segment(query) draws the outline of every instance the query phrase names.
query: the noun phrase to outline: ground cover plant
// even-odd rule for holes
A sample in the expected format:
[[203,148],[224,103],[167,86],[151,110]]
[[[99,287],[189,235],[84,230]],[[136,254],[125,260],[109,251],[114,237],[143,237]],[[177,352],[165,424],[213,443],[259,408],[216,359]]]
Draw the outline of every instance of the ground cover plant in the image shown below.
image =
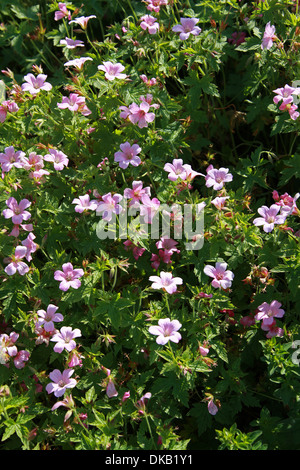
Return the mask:
[[300,174],[299,116],[300,84],[299,55],[300,40],[299,1],[179,0],[43,2],[1,0],[0,207],[1,224],[0,239],[0,410],[1,450],[300,450],[300,407],[299,182]]

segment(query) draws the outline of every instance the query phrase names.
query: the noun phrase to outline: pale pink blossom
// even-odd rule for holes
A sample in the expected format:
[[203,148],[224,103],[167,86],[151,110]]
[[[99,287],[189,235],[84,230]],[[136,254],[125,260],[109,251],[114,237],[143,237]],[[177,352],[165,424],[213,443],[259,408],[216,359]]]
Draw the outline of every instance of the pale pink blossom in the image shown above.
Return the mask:
[[15,344],[19,337],[19,334],[15,332],[11,332],[9,336],[5,333],[0,335],[0,364],[4,364],[9,361],[10,356],[11,357],[15,357],[17,355],[18,351],[17,347]]
[[300,94],[300,88],[298,87],[299,88],[292,87],[286,84],[284,87],[278,88],[272,91],[277,95],[273,98],[273,102],[277,105],[279,101],[283,100],[283,102],[289,103],[292,101],[291,98]]
[[31,254],[35,252],[38,246],[33,240],[36,238],[34,234],[33,233],[29,233],[26,239],[21,242],[22,245],[26,247],[27,251],[25,256],[27,261],[29,262],[33,259],[32,258]]
[[84,273],[83,269],[79,268],[80,269],[74,269],[72,264],[69,261],[68,263],[64,263],[62,266],[62,271],[60,270],[56,270],[54,274],[54,279],[58,281],[61,281],[59,286],[60,290],[65,291],[66,291],[71,287],[75,288],[73,289],[78,289],[81,285],[81,281],[78,279],[84,275]]
[[176,247],[177,244],[178,246],[178,242],[173,239],[165,237],[161,237],[161,239],[156,242],[156,247],[161,250],[165,250],[167,253],[171,254],[176,253],[180,253],[180,249],[179,251]]
[[126,391],[128,392],[125,392],[122,398],[122,403],[124,403],[130,396],[130,391]]
[[73,198],[72,204],[76,204],[75,208],[75,212],[80,213],[82,213],[86,211],[91,210],[93,211],[97,209],[98,205],[98,201],[94,200],[90,200],[90,196],[91,195],[87,194],[74,199]]
[[288,215],[295,215],[299,214],[299,210],[295,202],[299,199],[300,193],[298,193],[293,197],[291,196],[287,193],[286,192],[280,196],[279,195],[277,191],[273,191],[272,196],[273,194],[273,199],[275,200],[277,205],[281,206],[281,213]]
[[39,155],[35,152],[31,152],[27,158],[24,153],[24,155],[20,157],[20,160],[24,169],[29,171],[30,170],[38,170],[44,167],[43,156]]
[[124,191],[124,198],[129,199],[129,207],[141,201],[142,196],[147,195],[150,197],[150,187],[147,187],[143,188],[143,182],[139,181],[133,181],[132,185],[132,189],[127,187]]
[[122,64],[118,63],[113,63],[109,61],[106,61],[102,63],[104,64],[98,66],[98,70],[101,70],[105,72],[105,78],[110,81],[111,81],[117,78],[118,79],[125,79],[127,75],[125,73],[121,73],[125,70],[125,68]]
[[42,90],[46,91],[50,91],[52,89],[52,85],[48,82],[46,82],[47,77],[48,76],[44,74],[40,74],[35,77],[32,73],[30,73],[23,77],[26,83],[22,84],[21,89],[22,87],[22,91],[27,91],[32,95],[34,96]]
[[[297,105],[293,104],[292,103],[292,97],[288,98],[279,106],[279,108],[282,111],[287,111],[289,114],[291,119],[293,120],[297,120],[299,116],[299,112],[297,111],[298,107]],[[291,100],[290,101],[290,102],[287,101]]]
[[232,181],[233,177],[231,173],[229,173],[229,169],[221,167],[220,169],[215,169],[211,164],[207,169],[206,171],[207,173],[205,177],[206,185],[206,187],[213,187],[214,190],[218,190],[222,189],[225,183],[230,182]]
[[56,352],[60,353],[64,350],[70,352],[77,347],[76,346],[75,338],[83,336],[81,334],[81,333],[80,329],[76,328],[74,330],[70,327],[64,326],[60,329],[60,331],[53,335],[50,341],[56,342],[56,343],[53,349]]
[[273,43],[273,42],[276,38],[275,34],[276,28],[268,22],[265,27],[265,30],[263,36],[261,47],[261,49],[265,49],[269,50],[272,47]]
[[48,332],[53,332],[55,329],[54,323],[63,321],[64,317],[61,313],[57,312],[58,308],[58,307],[52,304],[49,304],[46,311],[44,309],[40,309],[37,311],[38,317],[38,326],[42,327]]
[[106,393],[109,398],[115,397],[118,396],[118,392],[117,391],[114,383],[112,379],[110,378],[108,381],[106,388]]
[[210,265],[206,265],[203,270],[206,275],[213,278],[211,285],[216,288],[220,288],[225,289],[230,288],[234,277],[234,274],[229,270],[227,270],[227,263],[223,262],[216,262],[215,267]]
[[20,232],[20,227],[24,230],[30,232],[34,231],[33,230],[33,225],[31,224],[14,224],[13,228],[10,234],[8,235],[11,236],[18,237]]
[[19,204],[17,201],[14,197],[10,197],[6,202],[7,207],[9,208],[3,210],[2,214],[6,219],[11,218],[13,223],[17,225],[21,224],[23,221],[27,221],[31,216],[31,215],[26,209],[31,205],[30,201],[26,199],[22,199]]
[[71,15],[69,11],[67,10],[66,3],[59,2],[58,5],[59,10],[57,11],[55,11],[54,17],[55,21],[57,21],[65,17],[68,17],[68,19],[71,19]]
[[78,58],[70,60],[63,64],[66,67],[74,66],[77,71],[82,71],[83,69],[84,63],[87,61],[92,61],[93,59],[89,57],[80,57],[82,58]]
[[201,355],[202,356],[204,357],[208,355],[209,351],[209,348],[206,347],[202,345],[199,345],[199,351]]
[[208,412],[212,415],[216,415],[217,411],[218,413],[218,408],[213,401],[214,400],[210,400],[208,403]]
[[77,383],[77,381],[71,377],[74,372],[74,369],[65,369],[62,373],[57,369],[55,369],[49,374],[49,378],[53,381],[46,385],[46,390],[48,394],[53,393],[57,398],[63,395],[67,389],[75,387]]
[[95,15],[91,15],[87,17],[84,16],[78,17],[73,20],[69,21],[69,24],[73,23],[78,24],[80,25],[83,30],[87,29],[87,27],[89,20],[96,17]]
[[151,224],[160,207],[160,201],[156,198],[154,198],[150,199],[149,195],[145,194],[141,197],[140,214],[144,219],[145,223],[147,223]]
[[177,285],[181,285],[184,281],[179,277],[173,277],[172,273],[162,271],[159,276],[150,276],[149,279],[152,283],[151,288],[154,289],[161,289],[165,291],[170,294],[176,293],[177,289]]
[[266,336],[267,338],[271,338],[275,336],[277,336],[282,337],[284,334],[284,330],[276,325],[276,321],[275,318],[273,318],[271,323],[265,323],[265,321],[264,319],[261,325],[261,329],[268,332]]
[[14,254],[10,257],[8,259],[9,263],[7,267],[6,267],[4,271],[9,275],[13,275],[18,271],[19,274],[23,276],[27,273],[28,273],[29,269],[28,265],[24,262],[21,260],[26,256],[27,250],[28,249],[24,246],[16,246]]
[[156,12],[157,14],[160,10],[160,7],[168,4],[168,0],[145,0],[145,1],[147,4],[147,10]]
[[229,209],[224,205],[226,204],[226,200],[229,199],[229,196],[225,196],[221,197],[218,197],[214,198],[211,202],[218,210],[227,209]]
[[186,179],[186,169],[184,168],[183,161],[182,159],[173,159],[173,163],[166,163],[164,166],[164,170],[169,173],[168,175],[168,179],[172,181],[176,181],[179,177],[182,181]]
[[141,74],[143,75],[140,75],[141,80],[149,87],[153,86],[157,83],[157,79],[153,77],[154,78],[148,79],[147,76],[145,74]]
[[67,156],[63,152],[56,149],[49,149],[49,154],[44,155],[44,160],[53,163],[53,166],[55,170],[59,171],[63,170],[63,168],[68,166],[69,160]]
[[182,24],[175,25],[172,29],[173,32],[180,33],[178,37],[182,40],[187,40],[190,35],[191,34],[195,36],[199,35],[202,29],[195,25],[199,22],[199,19],[195,18],[180,18],[180,23]]
[[112,197],[111,192],[108,193],[102,196],[102,201],[99,202],[98,205],[96,212],[97,214],[102,213],[102,218],[107,221],[111,221],[112,217],[112,214],[117,214],[117,215],[121,213],[123,209],[121,205],[119,203],[122,199],[122,195],[116,193]]
[[145,15],[141,17],[140,21],[141,21],[140,25],[143,30],[148,30],[149,34],[154,35],[152,34],[156,34],[159,29],[159,23],[158,23],[156,18],[150,15]]
[[270,233],[274,228],[275,224],[283,224],[286,219],[286,215],[282,214],[278,214],[280,210],[280,205],[274,204],[269,207],[265,206],[260,207],[257,211],[261,216],[253,220],[253,224],[257,226],[263,226],[263,230],[267,233]]
[[87,106],[85,102],[85,97],[81,96],[76,93],[71,93],[69,97],[64,96],[62,97],[62,101],[61,103],[57,103],[58,108],[63,109],[68,109],[73,112],[79,112],[85,116],[87,116],[91,114],[90,110]]
[[72,368],[77,366],[82,367],[82,359],[85,357],[79,353],[76,349],[73,349],[69,355],[68,361],[67,363],[68,367]]
[[11,100],[5,100],[7,101],[3,101],[0,105],[0,121],[2,124],[5,120],[8,112],[12,113],[13,112],[17,112],[19,109],[18,105],[13,101]]
[[4,153],[0,153],[0,161],[2,169],[3,172],[7,172],[11,170],[13,167],[18,168],[22,168],[23,164],[22,163],[21,158],[25,156],[25,153],[22,151],[15,151],[14,146],[10,146],[5,148]]
[[30,355],[29,351],[25,350],[19,350],[17,354],[13,359],[14,364],[17,369],[21,369],[25,367],[25,363],[29,360]]
[[281,307],[281,303],[276,300],[272,300],[270,304],[266,302],[264,302],[258,307],[258,311],[255,316],[255,319],[259,321],[262,320],[264,321],[264,325],[269,325],[273,323],[273,321],[274,317],[278,318],[282,318],[284,316],[285,312],[284,310],[279,307]]
[[80,40],[76,40],[66,37],[65,38],[65,39],[60,40],[60,44],[63,45],[69,49],[73,49],[77,47],[84,47],[84,42]]
[[150,326],[148,330],[150,334],[157,335],[156,342],[157,344],[164,345],[169,341],[177,343],[182,339],[181,334],[177,331],[182,327],[181,323],[177,320],[171,320],[168,318],[158,320],[158,326]]
[[147,102],[143,101],[142,101],[140,105],[133,103],[129,106],[129,110],[130,114],[128,116],[129,120],[134,124],[137,124],[139,128],[149,127],[148,126],[148,124],[154,121],[155,117],[155,115],[153,112],[149,112],[150,108],[150,106]]
[[139,166],[141,162],[140,156],[139,158],[138,154],[142,151],[141,147],[137,144],[130,145],[129,141],[124,143],[120,144],[120,151],[116,152],[114,155],[114,161],[119,163],[120,168],[125,169],[127,168],[129,164],[133,165],[135,167]]

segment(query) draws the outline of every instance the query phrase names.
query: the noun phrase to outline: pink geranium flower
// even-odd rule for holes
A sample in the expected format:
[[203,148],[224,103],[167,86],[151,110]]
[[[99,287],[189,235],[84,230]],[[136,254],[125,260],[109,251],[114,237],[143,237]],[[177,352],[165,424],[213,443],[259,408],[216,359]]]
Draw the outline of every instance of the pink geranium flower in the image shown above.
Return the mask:
[[206,275],[213,278],[211,285],[216,288],[220,288],[225,289],[230,288],[234,277],[234,274],[229,270],[227,270],[227,263],[223,262],[216,262],[215,267],[214,267],[210,265],[206,265],[203,270]]
[[157,79],[153,77],[154,78],[148,79],[148,78],[145,74],[141,74],[143,75],[140,75],[141,80],[149,87],[153,86],[157,83]]
[[48,76],[44,74],[40,74],[36,77],[31,73],[30,73],[25,76],[24,77],[25,83],[21,87],[23,91],[28,91],[30,94],[34,96],[42,90],[46,91],[50,91],[52,89],[52,85],[50,83],[46,82],[47,77]]
[[91,114],[91,112],[85,103],[85,97],[81,96],[76,93],[71,93],[69,97],[65,97],[65,96],[62,97],[62,101],[61,103],[57,103],[58,108],[63,109],[68,109],[73,112],[79,112],[85,116],[87,116]]
[[6,267],[4,271],[9,275],[13,275],[18,271],[19,274],[23,276],[24,275],[29,271],[29,269],[28,265],[24,262],[21,260],[26,256],[27,250],[28,249],[24,246],[17,246],[15,249],[15,253],[10,257],[8,259],[9,263],[7,267]]
[[54,322],[59,322],[63,321],[64,317],[61,313],[57,312],[58,308],[58,307],[52,304],[49,304],[46,311],[40,308],[37,312],[39,318],[38,319],[38,325],[43,327],[47,332],[51,332],[55,330]]
[[22,199],[19,204],[14,197],[10,197],[6,202],[8,209],[4,209],[2,213],[6,219],[11,218],[13,223],[18,225],[22,223],[23,221],[27,221],[31,216],[31,214],[26,210],[31,204],[32,203],[28,200],[26,199]]
[[145,194],[141,197],[140,214],[144,219],[145,222],[151,224],[154,217],[158,211],[160,207],[160,201],[156,198],[154,198],[150,199],[149,195]]
[[13,167],[18,168],[22,168],[23,164],[22,163],[21,158],[25,156],[25,153],[22,151],[15,151],[14,147],[12,146],[8,146],[10,147],[6,147],[4,153],[0,153],[0,161],[2,168],[3,172],[7,172],[11,170]]
[[29,351],[25,350],[20,350],[22,351],[18,351],[17,355],[15,356],[13,360],[14,364],[17,369],[21,369],[25,367],[25,363],[29,360],[30,355]]
[[276,38],[275,33],[275,26],[271,25],[269,21],[265,27],[265,29],[261,46],[261,49],[267,49],[267,50],[271,48],[273,44],[273,42]]
[[175,25],[172,29],[173,32],[180,33],[178,37],[182,40],[187,40],[190,35],[191,34],[195,36],[199,35],[201,31],[201,28],[200,28],[195,25],[199,22],[199,19],[195,18],[180,18],[180,20],[181,24]]
[[208,412],[212,415],[216,415],[217,411],[218,413],[218,408],[213,401],[214,400],[210,400],[208,403]]
[[117,78],[118,79],[124,79],[126,78],[126,74],[122,73],[125,68],[122,64],[118,63],[113,63],[109,61],[106,61],[102,63],[104,64],[98,66],[98,70],[101,70],[105,72],[105,78],[110,81],[111,81]]
[[52,162],[55,170],[59,171],[63,170],[63,168],[68,166],[69,159],[68,158],[63,152],[56,149],[49,149],[49,154],[48,154],[44,156],[44,160],[47,161]]
[[178,243],[178,242],[170,238],[162,237],[161,238],[160,240],[156,242],[156,247],[161,250],[165,250],[167,253],[171,254],[176,253],[180,253],[180,252],[176,247],[176,246]]
[[77,328],[73,329],[70,327],[63,326],[60,330],[60,331],[53,335],[50,341],[56,342],[56,344],[53,349],[56,352],[60,353],[64,350],[68,351],[69,352],[76,348],[76,343],[74,339],[78,337],[81,337],[81,331]]
[[62,271],[60,270],[55,271],[54,275],[54,279],[58,281],[61,281],[59,286],[60,290],[65,291],[66,291],[71,287],[75,288],[73,289],[78,289],[81,285],[81,281],[78,279],[84,275],[84,273],[83,269],[74,269],[72,264],[69,262],[62,265]]
[[76,40],[66,37],[64,38],[66,39],[60,40],[60,44],[65,46],[69,49],[73,49],[77,47],[84,47],[84,42],[80,40]]
[[273,194],[273,199],[275,200],[277,205],[281,206],[281,213],[288,215],[296,215],[300,212],[297,206],[296,202],[300,196],[300,193],[297,193],[294,198],[287,193],[286,192],[279,197],[279,195],[277,191],[273,191],[272,196]]
[[168,179],[172,181],[176,181],[179,178],[183,180],[187,179],[186,178],[186,171],[183,164],[183,160],[181,159],[173,159],[173,163],[166,163],[164,166],[164,170],[168,172]]
[[119,203],[122,199],[122,195],[118,194],[111,195],[111,191],[103,196],[102,197],[102,201],[99,202],[98,205],[96,212],[97,214],[102,213],[102,218],[107,221],[111,221],[113,213],[117,214],[121,213],[123,209],[121,205]]
[[141,161],[140,157],[138,155],[141,151],[142,149],[137,144],[133,144],[132,147],[129,142],[124,142],[126,143],[120,144],[120,148],[121,150],[115,153],[114,156],[114,161],[119,163],[120,168],[125,169],[127,168],[129,164],[134,165],[132,166],[136,167],[140,165]]
[[263,230],[267,233],[270,233],[274,228],[275,224],[283,224],[286,219],[286,215],[282,214],[277,215],[280,210],[280,205],[274,204],[269,207],[263,206],[258,209],[258,213],[262,216],[254,219],[253,224],[257,226],[263,226]]
[[142,196],[146,195],[150,197],[150,187],[143,188],[143,182],[139,181],[133,181],[132,185],[132,189],[127,187],[124,191],[124,198],[129,199],[129,207],[141,201]]
[[25,256],[27,261],[30,262],[32,259],[31,253],[34,253],[36,250],[38,246],[33,240],[36,238],[34,234],[30,232],[26,239],[21,242],[22,245],[26,247],[27,251]]
[[71,15],[69,11],[67,10],[66,3],[59,2],[58,5],[59,10],[55,12],[54,17],[55,21],[57,21],[65,17],[67,17],[70,19],[71,19]]
[[39,155],[35,152],[31,152],[27,158],[25,155],[20,157],[20,160],[22,164],[22,167],[26,170],[38,170],[44,167],[43,156]]
[[284,335],[284,330],[276,325],[276,321],[275,318],[273,318],[271,323],[266,323],[264,319],[261,325],[261,329],[268,332],[266,336],[267,338],[271,338],[275,336],[279,336],[280,337]]
[[78,24],[80,25],[83,30],[87,29],[87,27],[89,20],[96,17],[95,15],[91,15],[87,17],[83,16],[76,18],[73,20],[69,21],[69,24],[73,23]]
[[140,25],[143,30],[148,30],[149,34],[154,35],[152,34],[156,34],[159,29],[159,24],[156,19],[156,18],[150,15],[145,15],[141,17],[141,21]]
[[0,121],[2,124],[5,120],[8,112],[17,112],[19,109],[18,105],[13,101],[11,100],[6,100],[8,101],[3,101],[0,106]]
[[148,330],[150,334],[157,335],[156,342],[157,344],[164,345],[169,341],[177,343],[181,340],[181,334],[177,331],[182,327],[181,323],[177,320],[171,320],[168,318],[158,320],[158,326],[150,326]]
[[211,202],[218,210],[227,209],[225,205],[226,204],[226,200],[229,199],[229,196],[224,196],[222,197],[218,197],[214,198]]
[[106,388],[106,393],[109,399],[110,398],[118,396],[118,392],[117,391],[114,383],[112,379],[113,378],[109,378]]
[[52,383],[47,384],[46,388],[47,394],[54,393],[55,397],[59,397],[63,395],[67,389],[72,388],[76,386],[77,382],[76,380],[71,378],[72,374],[74,373],[74,369],[66,369],[61,373],[58,369],[54,369],[49,375],[49,377],[52,381]]
[[211,164],[207,169],[206,171],[207,173],[205,177],[206,185],[206,187],[213,187],[214,190],[219,190],[223,188],[224,184],[224,183],[231,182],[233,178],[232,174],[230,172],[229,174],[229,169],[225,168],[215,169]]
[[160,10],[160,7],[168,4],[168,0],[145,0],[147,4],[147,10],[156,12],[157,14]]
[[78,58],[68,61],[65,63],[63,64],[67,67],[72,66],[78,71],[82,71],[83,69],[84,63],[87,61],[92,61],[93,59],[89,57],[80,57],[82,58]]
[[149,123],[153,122],[155,118],[155,114],[153,112],[149,112],[150,106],[147,102],[143,101],[140,105],[135,104],[137,103],[132,103],[129,107],[129,111],[130,113],[128,117],[130,121],[134,124],[137,124],[139,128],[143,128],[148,126]]
[[82,213],[89,210],[96,210],[98,206],[98,201],[94,200],[90,200],[90,196],[91,195],[87,194],[83,196],[79,196],[79,198],[77,198],[73,199],[72,204],[76,204],[75,208],[75,212],[80,213]]
[[149,399],[151,398],[152,394],[149,392],[147,392],[147,393],[143,395],[137,403],[137,407],[140,409],[138,410],[139,414],[144,414],[146,407],[146,405]]
[[161,272],[159,276],[150,276],[149,279],[152,283],[151,288],[156,289],[162,289],[168,293],[171,294],[175,293],[177,290],[177,285],[181,285],[184,281],[179,277],[173,277],[172,273],[165,272]]
[[136,261],[144,253],[145,249],[136,245],[130,240],[126,240],[123,244],[126,250],[126,251],[131,250]]
[[284,100],[282,101],[286,103],[290,103],[292,101],[291,99],[293,95],[299,95],[300,93],[300,88],[298,87],[299,88],[292,87],[286,84],[284,87],[278,88],[272,91],[277,95],[273,98],[273,101],[276,105],[279,101]]
[[238,32],[234,32],[228,40],[228,42],[232,43],[234,45],[238,46],[244,42],[245,42],[246,34],[246,32],[241,32],[242,31]]
[[19,333],[11,332],[9,336],[6,334],[1,334],[0,337],[0,364],[4,364],[8,361],[10,357],[14,357],[17,355],[18,349],[17,351],[17,346],[15,344],[19,337]]
[[255,319],[259,321],[259,320],[263,320],[265,325],[269,325],[273,323],[273,319],[274,317],[278,318],[282,318],[284,316],[285,312],[284,310],[279,307],[281,307],[281,303],[276,300],[273,300],[269,305],[267,302],[263,302],[258,308],[258,311],[255,316]]

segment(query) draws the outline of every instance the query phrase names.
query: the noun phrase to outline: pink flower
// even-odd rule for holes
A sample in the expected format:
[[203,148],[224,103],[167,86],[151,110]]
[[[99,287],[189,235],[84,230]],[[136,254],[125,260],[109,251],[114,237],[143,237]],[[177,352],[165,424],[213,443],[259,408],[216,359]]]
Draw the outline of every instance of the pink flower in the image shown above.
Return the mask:
[[98,213],[103,213],[102,216],[103,220],[110,221],[111,221],[113,213],[117,214],[121,213],[123,209],[121,205],[119,203],[122,199],[122,195],[118,194],[111,195],[111,191],[103,196],[102,197],[102,201],[99,202],[98,205],[96,212],[98,216],[100,214]]
[[127,187],[124,191],[124,198],[129,199],[130,199],[129,203],[129,207],[141,201],[142,196],[146,195],[150,196],[150,187],[143,188],[143,182],[139,181],[133,181],[132,185],[132,189]]
[[9,259],[10,262],[4,271],[9,275],[13,275],[18,271],[19,274],[23,276],[24,275],[29,271],[29,267],[28,266],[25,262],[21,261],[26,255],[28,249],[24,246],[18,246],[15,248],[15,252]]
[[141,21],[140,25],[143,30],[148,30],[149,34],[154,35],[152,34],[156,34],[159,29],[159,24],[156,20],[156,18],[150,15],[145,15],[141,17]]
[[60,290],[65,291],[66,291],[71,287],[75,288],[73,289],[78,289],[81,285],[81,281],[78,279],[84,275],[84,273],[83,269],[74,269],[72,264],[69,262],[62,265],[62,267],[63,271],[57,270],[54,274],[54,279],[58,281],[61,281],[59,286]]
[[299,95],[300,93],[300,88],[290,87],[287,83],[284,87],[273,90],[273,93],[276,93],[276,95],[273,99],[273,101],[276,105],[279,101],[283,100],[283,102],[288,103],[289,103],[293,100],[291,100],[292,95]]
[[74,329],[74,330],[70,327],[65,326],[61,328],[59,332],[53,335],[50,341],[56,342],[56,344],[53,349],[56,352],[60,353],[64,350],[68,351],[69,352],[76,348],[76,343],[74,339],[74,338],[81,337],[81,331],[77,328]]
[[72,368],[77,366],[82,367],[82,358],[85,357],[81,355],[76,349],[72,350],[69,356],[68,361],[67,363],[68,367]]
[[68,158],[63,152],[56,149],[49,149],[49,154],[48,154],[44,156],[44,160],[47,161],[52,162],[55,170],[59,171],[63,170],[63,168],[68,166],[69,159]]
[[110,378],[108,381],[108,383],[106,389],[106,393],[109,398],[115,397],[118,396],[118,393],[114,384],[113,380]]
[[19,337],[19,333],[12,332],[9,336],[6,334],[1,334],[0,337],[0,364],[4,364],[9,361],[10,356],[11,357],[15,357],[16,356],[18,352],[17,348],[15,344]]
[[245,42],[246,34],[246,32],[234,32],[231,37],[231,38],[228,39],[228,43],[229,42],[237,46],[238,46],[242,43]]
[[195,25],[199,22],[199,19],[195,18],[180,18],[180,20],[181,24],[175,25],[172,29],[173,32],[180,33],[178,37],[182,40],[187,40],[190,35],[191,34],[195,36],[199,35],[201,31],[201,28],[200,28]]
[[130,396],[130,391],[126,391],[128,392],[125,392],[122,398],[122,403],[124,403]]
[[114,155],[114,161],[119,163],[120,168],[125,169],[128,167],[129,163],[135,167],[139,166],[141,162],[141,161],[140,157],[138,155],[141,151],[142,150],[137,144],[133,144],[132,147],[129,142],[124,142],[126,143],[120,144],[120,147],[121,151],[116,152]]
[[91,114],[91,112],[85,103],[85,98],[75,93],[71,93],[69,97],[65,97],[65,96],[62,97],[62,101],[61,103],[57,103],[57,105],[60,109],[64,109],[68,108],[70,111],[75,112],[79,112],[85,116],[87,116]]
[[59,2],[58,5],[59,11],[56,11],[54,15],[55,22],[65,17],[71,18],[71,15],[69,11],[67,10],[66,5],[65,3]]
[[254,315],[249,315],[245,316],[240,319],[240,323],[244,326],[251,326],[255,324],[255,320],[253,316]]
[[[297,112],[298,106],[294,104],[292,104],[292,99],[291,96],[288,100],[288,97],[279,107],[280,110],[283,111],[288,111],[289,114],[291,119],[294,120],[298,119],[299,115],[299,114],[298,110]],[[290,102],[287,101],[290,100]]]
[[3,101],[0,106],[0,121],[2,124],[5,120],[8,112],[17,112],[19,109],[18,105],[13,101],[11,100],[7,100],[9,101]]
[[95,15],[91,15],[87,17],[82,16],[74,19],[74,20],[69,21],[69,24],[74,23],[78,24],[80,25],[82,29],[87,29],[87,27],[89,20],[96,17]]
[[30,354],[29,352],[25,350],[20,350],[22,351],[18,351],[17,355],[15,356],[13,360],[14,364],[17,369],[21,369],[25,367],[25,362],[27,362],[29,360]]
[[227,270],[226,271],[227,265],[227,263],[223,262],[216,262],[215,267],[214,267],[210,265],[206,265],[203,270],[206,275],[213,278],[211,285],[216,288],[220,288],[225,289],[230,288],[234,277],[234,275],[231,271]]
[[25,76],[24,77],[25,83],[21,87],[23,91],[27,91],[32,95],[34,96],[42,90],[49,91],[52,89],[52,85],[50,83],[46,82],[47,75],[43,74],[39,74],[36,78],[32,73],[30,73]]
[[36,250],[38,246],[33,240],[36,238],[34,234],[30,232],[26,239],[21,242],[22,245],[26,247],[27,251],[26,252],[26,256],[25,256],[27,261],[30,262],[32,259],[31,253],[34,253]]
[[183,180],[187,179],[186,178],[186,171],[183,164],[183,160],[181,159],[173,159],[173,163],[166,163],[164,166],[164,170],[168,172],[169,173],[168,178],[168,179],[172,181],[176,181],[179,178]]
[[160,7],[168,4],[168,0],[145,0],[147,4],[147,10],[156,12],[157,14],[160,10]]
[[214,190],[219,190],[223,188],[224,184],[224,183],[232,181],[233,177],[231,173],[227,173],[230,171],[226,168],[215,169],[211,164],[206,170],[207,174],[205,177],[206,183],[206,187],[213,187]]
[[273,319],[274,317],[278,318],[282,318],[284,316],[285,312],[284,310],[279,307],[281,307],[281,303],[276,300],[273,300],[269,305],[267,302],[263,302],[258,308],[258,313],[256,313],[255,318],[257,320],[263,320],[264,324],[265,325],[269,325],[273,323]]
[[24,230],[30,232],[33,230],[33,225],[31,224],[14,224],[14,226],[10,234],[8,235],[11,236],[18,237],[20,232],[20,227]]
[[300,195],[300,193],[297,193],[294,198],[287,193],[285,193],[279,197],[279,195],[277,191],[273,191],[273,197],[276,202],[276,204],[280,206],[281,208],[281,214],[287,215],[285,216],[292,215],[290,214],[295,215],[299,214],[299,210],[296,204],[296,202]]
[[172,321],[168,318],[158,320],[158,326],[150,326],[148,330],[152,335],[157,335],[156,343],[161,345],[165,345],[169,340],[177,344],[181,339],[181,335],[178,331],[182,325],[178,320],[172,320]]
[[73,199],[72,204],[76,204],[75,208],[75,212],[80,213],[82,213],[86,211],[91,210],[93,211],[97,209],[99,203],[95,200],[90,200],[90,198],[89,194],[87,194],[83,196],[79,196],[79,198],[77,198]]
[[27,158],[25,155],[20,157],[20,160],[24,169],[29,171],[30,170],[38,170],[44,167],[43,156],[41,155],[36,154],[36,152],[31,152]]
[[125,240],[127,241],[123,242],[124,245],[126,250],[132,250],[135,260],[139,260],[137,259],[144,253],[145,249],[136,245],[132,242],[129,240]]
[[159,276],[150,276],[149,279],[152,283],[151,288],[156,289],[162,289],[170,294],[176,293],[177,289],[177,285],[181,285],[184,281],[179,277],[173,277],[172,273],[165,272],[161,272]]
[[58,307],[52,304],[49,304],[46,311],[42,309],[38,310],[37,313],[39,318],[38,325],[43,327],[47,332],[51,332],[55,329],[54,322],[59,322],[63,321],[64,317],[61,313],[57,312],[58,308]]
[[137,407],[139,408],[139,414],[144,414],[147,402],[151,397],[153,395],[149,392],[148,392],[140,398],[137,403]]
[[208,355],[209,351],[209,348],[205,347],[201,345],[199,347],[199,351],[201,355],[202,356],[204,357]]
[[269,233],[274,229],[274,225],[277,224],[281,224],[285,223],[286,215],[281,214],[277,215],[280,210],[280,206],[276,204],[274,204],[269,207],[265,206],[260,207],[257,212],[261,215],[261,217],[255,218],[253,222],[254,225],[259,226],[263,226],[263,230],[267,233]]
[[266,336],[268,338],[270,338],[276,336],[280,336],[280,337],[284,335],[284,330],[276,325],[276,321],[273,317],[272,323],[265,323],[265,321],[264,319],[261,325],[261,329],[268,332]]
[[228,200],[229,198],[229,196],[225,196],[227,197],[218,197],[214,198],[211,202],[218,210],[227,209],[225,206],[227,198]]
[[125,68],[122,64],[118,63],[113,63],[109,61],[103,62],[103,65],[98,65],[98,70],[101,70],[105,72],[105,78],[110,81],[114,80],[115,78],[120,79],[124,79],[126,78],[126,74],[122,73]]
[[93,59],[89,57],[80,57],[82,58],[77,58],[69,61],[63,64],[67,67],[70,66],[76,67],[74,68],[78,71],[82,71],[83,69],[84,63],[87,61],[92,61]]
[[146,194],[144,194],[141,198],[140,214],[144,219],[145,223],[147,223],[151,224],[155,215],[156,215],[159,209],[160,205],[160,201],[156,198],[150,199],[150,197]]
[[271,48],[273,44],[273,42],[276,38],[275,33],[275,26],[269,24],[271,23],[269,21],[265,27],[265,29],[261,46],[261,49],[267,49],[267,50]]
[[216,414],[218,411],[218,407],[214,404],[213,400],[210,400],[208,403],[208,412],[212,415],[216,415]]
[[176,247],[176,246],[178,243],[178,242],[172,239],[164,237],[160,237],[162,238],[160,240],[156,242],[156,246],[158,249],[165,250],[167,253],[171,254],[176,253],[180,253],[180,252]]
[[13,146],[8,146],[10,147],[6,147],[4,153],[0,153],[0,161],[2,168],[3,172],[7,172],[11,170],[13,167],[18,168],[22,168],[22,163],[21,158],[26,155],[25,154],[24,152],[20,151],[15,151]]
[[140,75],[141,80],[149,87],[154,86],[157,82],[156,78],[154,78],[148,79],[146,75],[145,74],[141,74],[143,75]]
[[65,393],[66,389],[72,388],[76,386],[77,382],[75,379],[70,378],[74,372],[74,369],[66,369],[61,373],[58,369],[54,369],[49,375],[49,377],[53,382],[46,385],[46,390],[48,394],[53,393],[56,397],[60,397]]
[[63,45],[64,45],[69,49],[73,49],[77,47],[84,47],[84,42],[80,40],[75,40],[67,37],[66,36],[64,40],[60,40],[60,44]]
[[31,204],[32,203],[28,200],[26,199],[22,199],[19,204],[14,197],[10,197],[6,202],[8,209],[4,209],[2,213],[6,219],[11,218],[13,223],[18,225],[22,223],[23,221],[27,221],[31,216],[31,214],[27,211],[26,210]]
[[128,117],[130,121],[134,124],[137,124],[139,128],[149,127],[148,126],[148,124],[154,121],[155,117],[155,115],[153,112],[149,112],[150,106],[147,102],[143,101],[140,105],[135,104],[137,103],[132,103],[129,107],[129,111],[130,113]]

